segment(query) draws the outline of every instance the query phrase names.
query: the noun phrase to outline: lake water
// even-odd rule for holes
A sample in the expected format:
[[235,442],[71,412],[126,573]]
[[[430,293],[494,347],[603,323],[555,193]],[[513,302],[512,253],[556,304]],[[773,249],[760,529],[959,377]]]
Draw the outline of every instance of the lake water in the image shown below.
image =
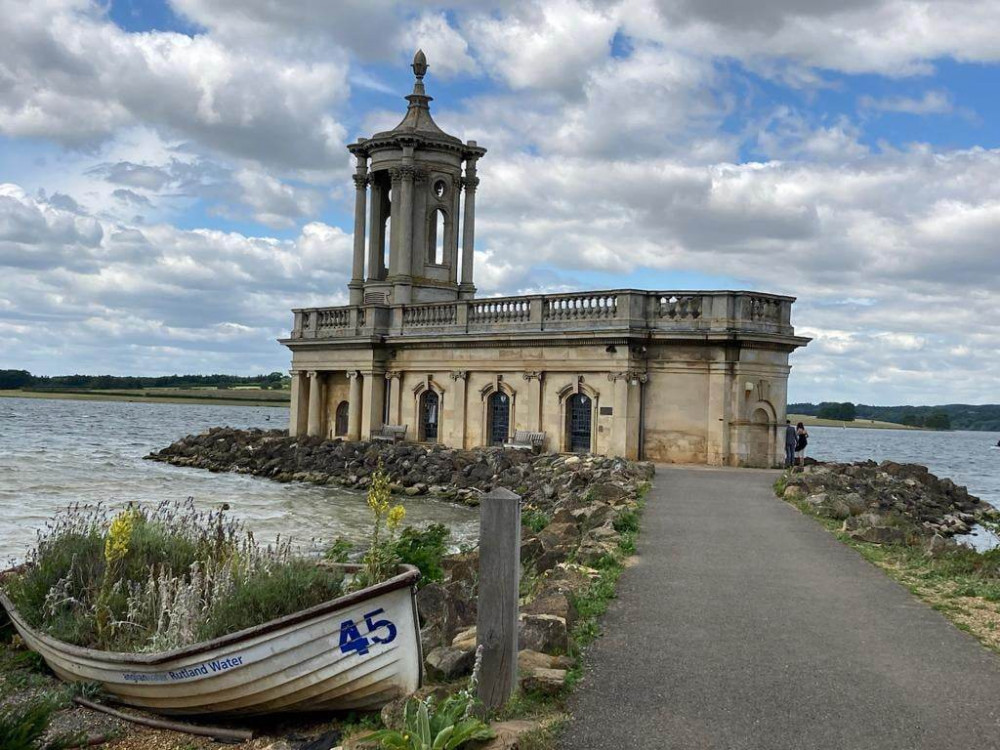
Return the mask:
[[[212,507],[226,501],[235,515],[243,519],[259,540],[272,541],[279,533],[306,542],[315,539],[329,541],[339,536],[360,541],[369,525],[369,515],[362,494],[333,487],[298,483],[284,484],[244,475],[218,474],[143,460],[143,456],[184,436],[217,426],[287,429],[287,408],[6,398],[0,397],[0,564],[21,557],[34,542],[36,531],[58,510],[74,502],[124,504],[129,501],[152,502],[193,498],[200,507]],[[473,539],[478,532],[478,511],[429,498],[407,498],[407,524],[446,523],[452,530],[454,544]]]
[[[212,426],[287,428],[287,412],[285,408],[0,398],[0,563],[22,556],[35,539],[35,532],[58,510],[73,502],[124,504],[129,501],[152,502],[192,498],[204,508],[227,502],[261,540],[272,540],[279,534],[303,540],[331,540],[339,536],[360,540],[370,520],[361,494],[332,487],[295,483],[285,484],[243,475],[218,474],[142,460],[144,456],[188,434],[200,432]],[[1000,433],[875,430],[810,427],[809,455],[821,460],[849,461],[872,459],[925,464],[936,474],[967,486],[970,492],[1000,507]],[[456,543],[474,538],[478,530],[478,511],[427,498],[407,498],[407,523],[448,523]]]

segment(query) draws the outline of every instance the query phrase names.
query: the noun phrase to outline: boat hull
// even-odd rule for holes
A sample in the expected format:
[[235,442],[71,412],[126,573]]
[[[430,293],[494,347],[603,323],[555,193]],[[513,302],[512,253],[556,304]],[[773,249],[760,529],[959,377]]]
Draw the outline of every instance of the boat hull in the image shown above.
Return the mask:
[[417,689],[421,683],[422,658],[414,594],[419,572],[409,566],[399,575],[383,583],[254,628],[170,652],[134,654],[84,649],[52,638],[30,627],[0,590],[0,600],[27,646],[38,653],[62,680],[78,682],[94,682],[123,704],[164,714],[187,715],[207,714],[240,715],[327,710],[371,710]]

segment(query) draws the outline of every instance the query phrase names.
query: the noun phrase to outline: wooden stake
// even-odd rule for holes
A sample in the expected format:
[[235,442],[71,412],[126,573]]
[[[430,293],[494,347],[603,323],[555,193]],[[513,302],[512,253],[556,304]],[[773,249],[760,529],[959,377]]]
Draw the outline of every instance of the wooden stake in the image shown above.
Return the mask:
[[494,710],[503,706],[514,691],[517,681],[518,633],[518,608],[520,565],[520,496],[504,488],[496,488],[482,497],[480,508],[480,560],[477,634],[478,645],[484,647],[478,690],[478,695],[486,710]]

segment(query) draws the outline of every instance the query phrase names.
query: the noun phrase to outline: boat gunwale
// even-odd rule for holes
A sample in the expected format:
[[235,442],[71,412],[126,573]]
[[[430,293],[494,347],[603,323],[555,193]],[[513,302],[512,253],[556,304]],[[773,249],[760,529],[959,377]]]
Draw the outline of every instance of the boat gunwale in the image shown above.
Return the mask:
[[[385,581],[267,622],[215,638],[168,651],[146,653],[105,651],[83,647],[60,640],[42,632],[27,623],[0,585],[0,602],[15,625],[22,627],[43,643],[66,654],[117,664],[158,665],[171,661],[205,653],[276,631],[397,590],[414,587],[421,575],[417,567],[407,564],[399,564],[401,572]],[[344,568],[349,572],[357,571],[362,566],[354,564],[335,565]],[[10,574],[16,572],[18,567],[0,573],[0,584]]]

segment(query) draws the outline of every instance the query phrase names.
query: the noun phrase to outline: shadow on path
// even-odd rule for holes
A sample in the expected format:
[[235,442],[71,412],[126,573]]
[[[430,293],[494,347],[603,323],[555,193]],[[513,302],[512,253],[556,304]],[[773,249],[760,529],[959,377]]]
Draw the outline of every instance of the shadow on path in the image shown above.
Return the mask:
[[772,488],[777,472],[660,467],[645,510],[637,564],[626,571],[619,582],[619,595],[602,622],[603,636],[589,649],[587,675],[569,704],[574,717],[560,743],[565,750],[723,749],[806,750],[1000,748],[1000,659],[831,536],[817,523],[775,497]]

